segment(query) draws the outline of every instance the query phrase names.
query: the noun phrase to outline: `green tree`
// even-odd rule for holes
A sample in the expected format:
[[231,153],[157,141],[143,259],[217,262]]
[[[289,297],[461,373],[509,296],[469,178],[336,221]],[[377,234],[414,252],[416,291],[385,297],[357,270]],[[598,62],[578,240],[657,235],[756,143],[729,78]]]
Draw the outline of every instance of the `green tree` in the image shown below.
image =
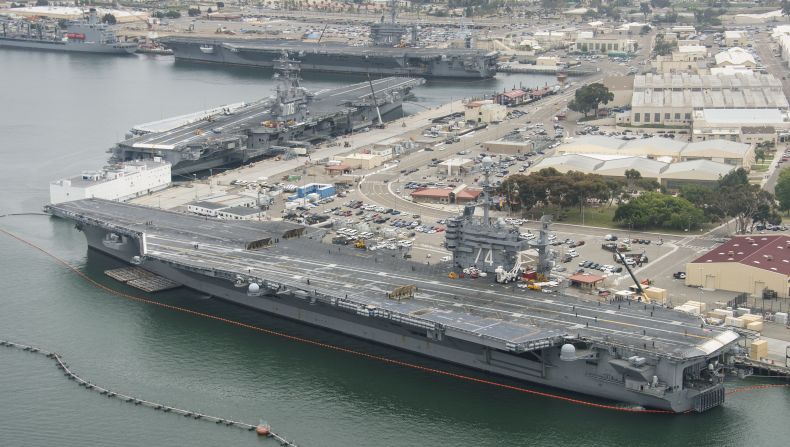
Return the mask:
[[790,2],[789,2],[786,0],[782,0],[781,5],[782,15],[790,15]]
[[191,17],[196,17],[201,15],[201,11],[199,6],[197,7],[190,7],[188,10],[188,16]]
[[655,43],[653,49],[653,54],[658,55],[665,56],[671,54],[677,47],[677,42],[668,42],[664,40],[662,35],[660,34],[656,36]]
[[645,20],[647,20],[648,15],[652,12],[652,10],[649,3],[645,2],[641,2],[643,3],[640,3],[640,11],[643,15]]
[[107,13],[102,17],[101,22],[110,25],[114,25],[118,22],[117,21],[116,17],[112,14],[111,13]]
[[735,219],[737,233],[743,233],[750,230],[760,215],[766,215],[766,211],[775,208],[775,201],[773,195],[761,189],[759,185],[749,184],[748,175],[743,168],[738,168],[719,180],[713,199],[723,216]]
[[37,0],[35,4],[37,6],[49,6],[49,4],[48,0]]
[[787,214],[790,209],[790,168],[785,168],[780,173],[775,188],[775,196],[779,203],[779,209]]
[[614,95],[602,83],[593,83],[576,90],[574,99],[569,102],[568,109],[578,112],[583,113],[586,117],[590,110],[594,110],[597,114],[600,104],[607,104],[614,99]]
[[766,154],[764,149],[760,147],[756,147],[758,148],[755,148],[755,157],[756,161],[760,162],[764,162],[766,157]]
[[651,228],[669,228],[679,230],[691,230],[699,227],[706,221],[704,213],[687,200],[681,197],[676,197],[655,192],[644,192],[637,197],[619,205],[615,212],[614,221],[623,224],[628,224],[638,229]]

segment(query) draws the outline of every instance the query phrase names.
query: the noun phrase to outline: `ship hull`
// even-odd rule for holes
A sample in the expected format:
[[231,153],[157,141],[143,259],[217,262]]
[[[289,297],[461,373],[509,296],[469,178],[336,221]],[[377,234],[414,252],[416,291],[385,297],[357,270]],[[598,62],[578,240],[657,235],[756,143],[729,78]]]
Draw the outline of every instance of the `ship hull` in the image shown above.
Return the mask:
[[[253,143],[241,150],[218,150],[204,154],[196,159],[187,159],[181,151],[165,151],[160,155],[172,165],[172,176],[181,176],[246,162],[264,157],[276,155],[275,149],[266,145],[261,146]],[[335,136],[354,132],[354,130],[372,126],[377,122],[377,113],[373,107],[361,107],[346,117],[350,120],[345,123],[337,121],[334,126],[325,126],[321,123],[311,128],[301,128],[290,130],[283,130],[282,140],[293,140],[305,137],[314,140],[322,140]],[[382,119],[386,122],[402,116],[402,99],[398,99],[379,106]],[[140,154],[135,152],[133,148],[118,148],[114,155],[118,160],[131,160],[140,158]]]
[[[428,339],[423,331],[364,316],[310,300],[275,295],[249,296],[245,287],[235,287],[230,282],[185,269],[175,264],[155,259],[146,259],[140,267],[180,283],[191,289],[240,306],[402,350],[469,368],[522,381],[643,407],[679,412],[694,411],[694,403],[700,394],[684,389],[663,397],[648,395],[623,388],[623,383],[614,378],[606,380],[591,375],[585,360],[561,361],[559,347],[545,348],[535,355],[524,356],[491,349],[472,342],[456,339]],[[137,239],[124,235],[121,242],[107,243],[108,230],[80,223],[79,227],[85,234],[89,247],[128,263],[141,252]],[[703,392],[723,397],[723,388],[719,385]]]
[[123,43],[102,45],[85,43],[68,43],[57,41],[40,41],[25,39],[0,38],[0,47],[51,51],[85,53],[96,54],[121,55],[126,55],[133,54],[136,49],[136,45],[121,44]]
[[280,57],[283,51],[293,52],[300,60],[302,70],[335,73],[386,76],[404,76],[434,78],[449,78],[484,79],[493,77],[496,73],[496,61],[493,56],[473,53],[458,56],[420,55],[423,50],[414,49],[409,52],[375,54],[370,52],[355,52],[357,47],[348,47],[347,51],[333,47],[331,52],[317,46],[295,42],[291,45],[282,42],[269,46],[245,46],[193,40],[170,40],[163,43],[172,50],[177,60],[184,61],[272,68],[274,60]]

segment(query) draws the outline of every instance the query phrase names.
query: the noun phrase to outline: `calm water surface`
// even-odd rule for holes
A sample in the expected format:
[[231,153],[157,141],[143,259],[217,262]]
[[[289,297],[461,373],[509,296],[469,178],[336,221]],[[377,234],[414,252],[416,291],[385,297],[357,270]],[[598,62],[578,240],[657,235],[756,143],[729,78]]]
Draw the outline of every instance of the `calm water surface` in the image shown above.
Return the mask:
[[[382,364],[123,299],[97,289],[48,258],[0,234],[0,338],[33,344],[61,353],[77,372],[102,386],[206,413],[253,423],[262,419],[303,446],[481,446],[638,445],[661,446],[783,445],[789,437],[790,391],[764,391],[733,396],[725,406],[701,415],[652,416],[611,413],[457,381]],[[48,198],[48,181],[100,166],[107,158],[105,151],[134,124],[270,94],[270,72],[175,63],[169,58],[144,57],[110,58],[0,49],[0,214],[39,210]],[[4,348],[0,351],[0,446],[277,445],[243,431],[153,411],[100,397],[68,382],[47,358]],[[0,218],[0,225],[48,249],[102,282],[123,289],[101,273],[116,262],[86,250],[84,238],[67,223],[38,215]],[[365,351],[447,369],[451,367],[360,341],[257,314],[182,289],[156,295],[162,301]],[[406,113],[484,91],[500,90],[518,85],[543,85],[550,77],[510,76],[487,81],[467,82],[438,81],[416,90],[419,105],[406,105]],[[312,89],[327,88],[360,79],[306,74],[305,84]]]

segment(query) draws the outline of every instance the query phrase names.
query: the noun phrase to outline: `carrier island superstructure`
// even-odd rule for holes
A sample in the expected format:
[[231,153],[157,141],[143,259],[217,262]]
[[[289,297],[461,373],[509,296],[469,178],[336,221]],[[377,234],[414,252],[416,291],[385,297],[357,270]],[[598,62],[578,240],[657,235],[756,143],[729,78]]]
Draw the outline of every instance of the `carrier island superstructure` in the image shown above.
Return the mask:
[[[453,263],[429,266],[403,259],[403,253],[379,250],[362,252],[353,248],[322,243],[324,230],[281,221],[223,221],[98,199],[89,199],[46,206],[47,213],[73,222],[86,236],[89,247],[203,293],[239,305],[415,353],[499,375],[636,406],[682,412],[707,410],[724,403],[723,370],[740,335],[722,328],[706,326],[701,318],[642,301],[598,302],[557,293],[545,294],[494,282],[491,275],[476,280],[447,274],[476,263],[482,271],[502,271],[496,263],[512,261],[524,247],[506,226],[489,218],[487,211],[480,219],[471,207],[448,223],[447,244],[453,252]],[[547,242],[545,230],[538,241]]]
[[112,162],[120,162],[152,159],[158,157],[172,164],[172,175],[181,175],[246,161],[254,158],[285,153],[294,147],[309,148],[311,144],[373,125],[386,118],[388,113],[397,112],[412,88],[424,82],[421,78],[392,77],[373,79],[344,87],[311,92],[300,85],[300,62],[289,57],[287,53],[281,53],[275,64],[275,95],[250,103],[217,108],[182,120],[173,119],[136,127],[125,139],[109,150]]

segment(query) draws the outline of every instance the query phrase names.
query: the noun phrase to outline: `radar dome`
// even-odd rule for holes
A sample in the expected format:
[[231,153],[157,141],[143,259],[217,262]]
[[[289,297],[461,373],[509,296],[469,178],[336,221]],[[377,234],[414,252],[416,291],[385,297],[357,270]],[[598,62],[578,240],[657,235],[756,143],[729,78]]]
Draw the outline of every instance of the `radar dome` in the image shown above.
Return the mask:
[[260,289],[259,290],[259,285],[256,283],[250,283],[248,287],[248,292],[251,293],[258,293]]
[[491,166],[493,163],[493,159],[489,156],[487,156],[482,159],[482,161],[483,165],[487,167]]
[[567,343],[561,346],[560,359],[564,361],[569,361],[576,360],[576,348],[571,343]]

